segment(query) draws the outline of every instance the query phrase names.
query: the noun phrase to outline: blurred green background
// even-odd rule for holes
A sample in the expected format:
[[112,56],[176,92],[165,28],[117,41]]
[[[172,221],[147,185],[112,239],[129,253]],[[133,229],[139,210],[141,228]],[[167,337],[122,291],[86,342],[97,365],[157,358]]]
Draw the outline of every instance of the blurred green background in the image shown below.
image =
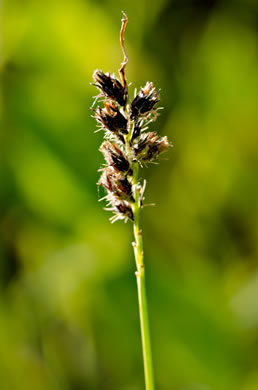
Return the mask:
[[257,0],[173,0],[116,1],[108,0],[1,0],[0,62],[0,390],[143,390],[144,385],[132,240],[132,225],[119,222],[111,225],[96,188],[102,157],[98,150],[104,133],[94,133],[96,127],[90,108],[96,89],[89,84],[95,68],[116,73],[122,60],[119,42],[121,8],[128,13],[129,21],[125,38],[129,60],[126,77],[132,83],[131,92],[149,80],[161,89],[163,112],[151,129],[168,136],[174,145],[160,164],[141,171],[141,176],[147,178],[146,203],[155,203],[156,207],[145,208],[142,213],[153,355],[157,390],[256,390],[258,386],[258,196],[257,49]]

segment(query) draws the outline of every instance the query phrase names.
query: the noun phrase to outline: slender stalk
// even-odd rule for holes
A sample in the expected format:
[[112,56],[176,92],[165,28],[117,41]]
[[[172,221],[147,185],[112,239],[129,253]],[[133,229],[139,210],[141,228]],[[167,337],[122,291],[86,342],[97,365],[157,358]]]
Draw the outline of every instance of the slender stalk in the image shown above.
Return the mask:
[[145,378],[145,382],[146,390],[154,390],[154,379],[153,374],[152,359],[150,338],[148,314],[147,299],[146,295],[145,280],[144,254],[143,249],[142,231],[140,229],[140,218],[141,198],[139,190],[137,187],[139,164],[134,162],[133,171],[133,178],[135,201],[133,205],[134,221],[134,226],[133,224],[135,242],[133,244],[137,270],[136,275],[138,292],[138,296],[140,320],[142,344]]
[[132,135],[134,124],[130,119],[128,109],[125,114],[129,122],[129,132],[127,137],[125,138],[127,154],[131,161],[133,170],[132,180],[133,192],[135,201],[132,203],[132,207],[134,218],[133,228],[135,241],[133,244],[135,258],[137,271],[136,272],[138,298],[140,321],[142,345],[145,380],[145,386],[146,390],[154,390],[154,379],[152,361],[151,345],[149,327],[148,311],[145,282],[145,271],[143,245],[142,232],[140,228],[140,214],[142,198],[141,197],[141,187],[138,183],[139,167],[139,162],[133,162],[130,142]]
[[138,183],[139,169],[139,162],[133,162],[131,146],[131,140],[134,127],[134,122],[130,120],[129,108],[127,107],[125,114],[128,120],[129,126],[129,131],[127,137],[125,137],[125,143],[127,154],[131,162],[133,171],[132,178],[132,183],[134,198],[135,201],[131,204],[134,216],[133,227],[135,241],[133,245],[136,264],[137,269],[136,274],[138,298],[141,333],[143,357],[144,364],[145,384],[146,390],[154,390],[154,379],[152,361],[151,345],[149,327],[148,311],[145,282],[145,271],[143,245],[142,232],[140,228],[140,214],[142,198],[141,192],[142,188]]

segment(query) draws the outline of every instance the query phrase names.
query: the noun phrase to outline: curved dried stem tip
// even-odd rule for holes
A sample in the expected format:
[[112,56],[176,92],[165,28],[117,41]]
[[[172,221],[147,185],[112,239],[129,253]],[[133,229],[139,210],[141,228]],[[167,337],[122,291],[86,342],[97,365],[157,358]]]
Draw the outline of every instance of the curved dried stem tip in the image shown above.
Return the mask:
[[128,20],[128,16],[124,13],[126,12],[122,11],[123,17],[121,20],[122,23],[120,33],[120,43],[122,51],[124,56],[123,61],[121,64],[121,68],[119,70],[120,75],[123,87],[127,90],[127,86],[125,74],[125,69],[126,65],[128,62],[128,58],[125,50],[124,43],[124,34]]

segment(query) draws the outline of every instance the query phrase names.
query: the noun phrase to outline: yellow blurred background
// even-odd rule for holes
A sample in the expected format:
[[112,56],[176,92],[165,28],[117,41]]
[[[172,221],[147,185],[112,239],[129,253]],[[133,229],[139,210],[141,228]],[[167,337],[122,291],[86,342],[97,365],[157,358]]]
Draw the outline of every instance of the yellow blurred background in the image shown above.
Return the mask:
[[174,146],[159,164],[142,169],[141,176],[147,178],[146,203],[156,203],[155,207],[144,208],[142,218],[156,390],[256,390],[258,386],[258,197],[257,44],[257,0],[135,0],[119,2],[112,0],[0,0],[0,366],[0,390],[143,390],[144,384],[132,240],[132,224],[119,222],[111,225],[97,190],[98,170],[104,160],[98,150],[104,133],[94,133],[96,126],[90,110],[96,90],[90,83],[95,68],[117,73],[122,57],[119,41],[121,9],[129,16],[125,39],[128,56],[127,76],[131,94],[148,80],[161,90],[161,115],[150,129],[168,137]]

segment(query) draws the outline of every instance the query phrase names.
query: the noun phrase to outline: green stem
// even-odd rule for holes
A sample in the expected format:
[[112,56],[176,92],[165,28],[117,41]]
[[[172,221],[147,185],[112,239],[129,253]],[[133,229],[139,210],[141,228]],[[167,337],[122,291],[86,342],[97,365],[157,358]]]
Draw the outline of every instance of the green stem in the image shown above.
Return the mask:
[[140,229],[140,219],[141,197],[140,191],[137,187],[138,179],[138,174],[139,166],[137,162],[133,164],[133,179],[135,202],[133,203],[134,223],[133,227],[134,231],[135,242],[133,243],[136,263],[137,269],[136,273],[138,292],[139,311],[140,317],[141,333],[143,354],[145,378],[145,382],[146,390],[154,390],[154,383],[152,363],[151,346],[150,339],[148,315],[147,300],[146,296],[145,279],[144,257],[143,248],[142,232]]
[[133,226],[135,242],[133,243],[136,265],[137,269],[136,273],[140,321],[142,345],[144,366],[145,382],[145,390],[154,390],[154,380],[152,362],[152,358],[150,338],[147,301],[146,293],[145,280],[144,254],[143,249],[142,233],[140,226],[141,194],[141,187],[138,182],[139,167],[139,163],[133,161],[133,155],[130,142],[131,140],[134,126],[134,122],[130,121],[129,108],[128,106],[125,114],[129,122],[129,130],[128,134],[125,138],[125,146],[127,154],[132,165],[133,174],[132,175],[132,182],[134,197],[135,200],[132,204],[134,218],[134,222]]

